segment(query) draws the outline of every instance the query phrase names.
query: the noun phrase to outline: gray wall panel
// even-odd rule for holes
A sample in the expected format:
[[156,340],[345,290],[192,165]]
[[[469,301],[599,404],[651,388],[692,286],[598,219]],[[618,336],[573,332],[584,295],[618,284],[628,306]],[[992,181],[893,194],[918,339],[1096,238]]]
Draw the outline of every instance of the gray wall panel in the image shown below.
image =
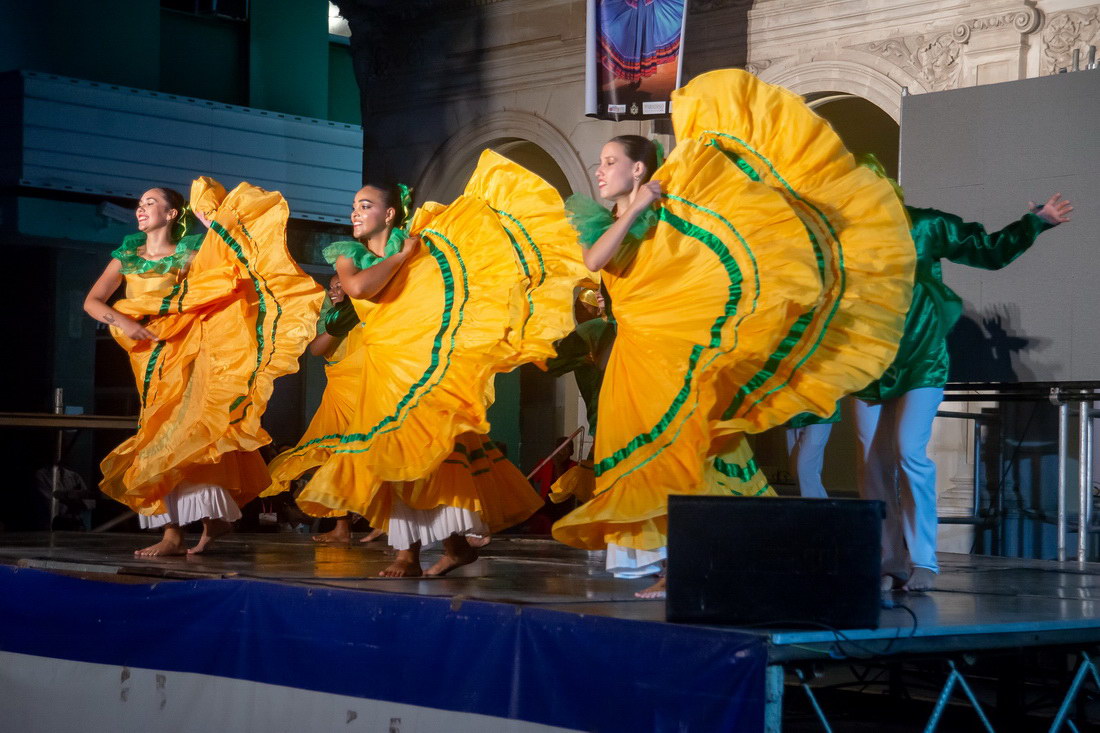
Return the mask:
[[1042,235],[1034,247],[1006,269],[990,272],[944,262],[945,281],[964,298],[967,320],[952,338],[953,377],[978,380],[1100,380],[1100,145],[1100,71],[1094,70],[908,97],[902,103],[900,178],[910,205],[935,207],[984,224],[992,232],[1024,214],[1027,204],[1059,191],[1074,203],[1073,221]]
[[351,194],[360,186],[362,130],[357,126],[170,95],[23,71],[22,143],[16,157],[23,163],[16,180],[4,181],[26,186],[137,197],[148,185],[170,185],[185,192],[195,175],[211,175],[230,189],[242,179],[286,195],[295,218],[345,222]]

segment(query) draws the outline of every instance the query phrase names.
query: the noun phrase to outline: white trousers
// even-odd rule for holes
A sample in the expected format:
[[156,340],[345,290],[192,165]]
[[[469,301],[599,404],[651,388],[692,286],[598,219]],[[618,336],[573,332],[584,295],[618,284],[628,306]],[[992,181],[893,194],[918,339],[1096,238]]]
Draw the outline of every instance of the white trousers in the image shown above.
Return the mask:
[[855,400],[856,431],[859,443],[857,478],[861,497],[886,502],[886,516],[883,528],[883,573],[905,577],[912,567],[923,567],[938,573],[936,554],[937,519],[936,466],[927,454],[934,418],[943,397],[943,388],[927,387],[911,390],[897,398],[880,403]]
[[831,423],[809,425],[799,428],[790,428],[786,430],[787,447],[791,467],[798,485],[801,496],[807,498],[829,498],[821,479],[826,447],[833,427]]

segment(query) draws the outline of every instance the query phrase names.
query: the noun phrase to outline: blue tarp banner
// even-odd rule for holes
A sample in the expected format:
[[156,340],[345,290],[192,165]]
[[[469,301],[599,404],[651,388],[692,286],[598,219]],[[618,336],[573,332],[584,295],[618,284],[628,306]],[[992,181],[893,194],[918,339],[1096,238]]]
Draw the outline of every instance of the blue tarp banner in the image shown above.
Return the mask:
[[164,582],[138,585],[92,581],[0,566],[0,651],[83,662],[193,673],[603,733],[654,731],[759,731],[763,729],[765,649],[759,638],[740,632],[584,615],[507,604],[301,586],[233,579]]

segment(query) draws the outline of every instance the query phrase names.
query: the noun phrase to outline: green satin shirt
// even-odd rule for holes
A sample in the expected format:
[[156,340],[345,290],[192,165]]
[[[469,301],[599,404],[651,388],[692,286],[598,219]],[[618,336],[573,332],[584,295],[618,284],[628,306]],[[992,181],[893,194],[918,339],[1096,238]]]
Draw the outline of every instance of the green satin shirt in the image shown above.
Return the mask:
[[858,398],[874,402],[893,399],[909,391],[924,387],[941,387],[946,384],[949,364],[946,337],[962,314],[962,300],[943,282],[941,259],[990,271],[1005,267],[1031,246],[1039,234],[1053,227],[1031,212],[997,232],[987,233],[982,224],[967,222],[955,215],[935,210],[906,206],[912,224],[911,233],[917,252],[916,272],[912,301],[905,321],[903,337],[894,361],[881,378],[855,394]]
[[557,355],[546,362],[546,371],[552,375],[559,376],[572,372],[585,404],[590,435],[595,435],[599,394],[605,369],[616,334],[616,324],[602,318],[595,318],[581,324],[557,344]]

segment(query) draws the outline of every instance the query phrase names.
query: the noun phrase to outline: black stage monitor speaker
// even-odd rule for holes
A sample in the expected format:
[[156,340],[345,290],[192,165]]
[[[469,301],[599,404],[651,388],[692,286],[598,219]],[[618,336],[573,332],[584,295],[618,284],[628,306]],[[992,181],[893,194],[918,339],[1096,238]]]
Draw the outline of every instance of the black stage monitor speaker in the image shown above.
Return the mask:
[[881,535],[884,506],[882,502],[848,499],[756,498],[671,495],[669,499],[667,599],[666,616],[672,622],[789,627],[877,628],[880,604]]

